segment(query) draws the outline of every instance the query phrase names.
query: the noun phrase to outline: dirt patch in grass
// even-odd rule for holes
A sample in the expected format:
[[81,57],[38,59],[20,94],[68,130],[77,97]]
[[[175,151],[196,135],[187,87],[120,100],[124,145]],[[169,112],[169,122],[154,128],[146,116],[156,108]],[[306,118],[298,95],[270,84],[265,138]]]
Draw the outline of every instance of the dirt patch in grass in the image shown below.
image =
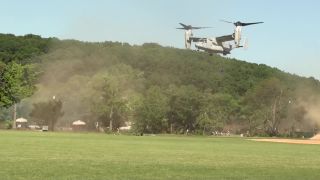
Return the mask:
[[251,139],[249,140],[264,142],[274,142],[281,143],[298,144],[320,144],[320,134],[318,134],[313,137],[309,139],[280,139],[273,138],[267,139]]
[[320,142],[320,133],[311,138],[311,140],[319,140]]

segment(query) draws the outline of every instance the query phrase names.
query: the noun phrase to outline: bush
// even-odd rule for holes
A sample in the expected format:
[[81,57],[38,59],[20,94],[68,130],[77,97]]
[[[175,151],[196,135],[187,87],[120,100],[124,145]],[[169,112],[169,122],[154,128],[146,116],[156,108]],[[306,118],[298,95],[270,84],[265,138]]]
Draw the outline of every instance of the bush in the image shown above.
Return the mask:
[[13,126],[12,121],[6,120],[4,124],[5,124],[5,129],[12,129]]
[[0,121],[0,129],[12,129],[12,122],[8,120],[4,121]]

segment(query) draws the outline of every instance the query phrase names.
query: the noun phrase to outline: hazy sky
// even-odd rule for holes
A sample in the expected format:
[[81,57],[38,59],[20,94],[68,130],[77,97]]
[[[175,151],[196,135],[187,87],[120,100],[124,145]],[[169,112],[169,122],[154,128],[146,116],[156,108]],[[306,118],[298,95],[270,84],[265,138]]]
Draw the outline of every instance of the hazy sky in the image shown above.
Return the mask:
[[218,36],[233,33],[233,25],[218,21],[222,18],[231,21],[240,20],[244,22],[259,21],[264,21],[264,24],[244,28],[244,36],[248,38],[249,46],[248,50],[236,49],[230,56],[250,62],[261,63],[292,73],[305,76],[312,76],[320,80],[320,10],[320,1],[312,0],[270,0],[266,1],[250,0],[24,0],[0,0],[0,20],[1,24],[0,33],[12,33],[18,35],[31,33],[40,35],[44,37],[57,37],[61,39],[75,39],[87,41],[121,41],[133,44],[141,44],[145,42],[155,42],[165,46],[171,46],[179,48],[184,48],[183,31],[176,30],[179,22],[200,26],[213,26],[214,28],[193,32],[197,36]]

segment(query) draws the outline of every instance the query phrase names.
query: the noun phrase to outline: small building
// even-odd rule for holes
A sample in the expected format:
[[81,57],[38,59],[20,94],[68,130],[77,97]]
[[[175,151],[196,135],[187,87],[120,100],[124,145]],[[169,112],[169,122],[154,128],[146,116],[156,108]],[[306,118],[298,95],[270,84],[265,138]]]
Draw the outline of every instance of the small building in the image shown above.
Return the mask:
[[24,118],[21,117],[21,118],[16,119],[15,123],[16,121],[16,128],[19,129],[27,129],[28,127],[28,120]]
[[72,124],[72,130],[75,131],[85,131],[86,129],[86,123],[84,121],[78,120],[76,122],[75,120]]

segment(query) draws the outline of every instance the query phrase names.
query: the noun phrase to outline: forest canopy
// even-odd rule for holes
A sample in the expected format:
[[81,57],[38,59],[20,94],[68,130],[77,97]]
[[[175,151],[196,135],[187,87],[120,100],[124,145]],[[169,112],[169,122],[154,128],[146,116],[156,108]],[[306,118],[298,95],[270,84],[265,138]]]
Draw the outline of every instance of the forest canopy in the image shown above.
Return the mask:
[[35,35],[18,36],[1,34],[0,39],[0,71],[1,75],[0,102],[0,120],[9,119],[8,112],[10,106],[23,100],[18,106],[20,115],[29,118],[35,104],[43,102],[49,102],[53,96],[62,102],[63,116],[57,121],[56,126],[63,127],[69,126],[73,120],[81,119],[94,128],[96,121],[111,130],[115,130],[126,123],[131,122],[136,132],[143,133],[183,133],[187,131],[195,133],[208,134],[214,131],[230,131],[234,133],[248,132],[253,135],[259,133],[271,135],[288,134],[298,130],[303,131],[311,131],[318,126],[318,112],[313,110],[318,108],[318,99],[320,87],[320,82],[312,77],[307,78],[287,73],[263,64],[258,64],[222,57],[218,55],[209,56],[205,53],[160,46],[154,43],[146,43],[140,46],[117,42],[111,42],[91,43],[72,40],[59,40],[55,38],[46,39]]

